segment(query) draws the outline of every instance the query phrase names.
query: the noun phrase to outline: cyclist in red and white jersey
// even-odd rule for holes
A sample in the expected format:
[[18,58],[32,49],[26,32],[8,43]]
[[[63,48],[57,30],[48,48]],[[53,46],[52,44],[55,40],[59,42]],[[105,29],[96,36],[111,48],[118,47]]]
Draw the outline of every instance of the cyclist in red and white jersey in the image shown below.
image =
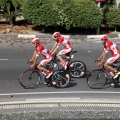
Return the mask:
[[32,41],[32,43],[35,48],[34,54],[33,55],[30,61],[29,59],[29,62],[32,63],[31,66],[32,69],[36,63],[38,58],[40,54],[42,54],[44,58],[44,60],[43,60],[38,64],[37,68],[42,71],[46,72],[47,74],[46,78],[48,78],[52,75],[52,71],[50,71],[44,67],[43,66],[50,62],[52,60],[52,56],[50,52],[42,45],[40,43],[40,38],[34,38]]
[[56,41],[53,47],[50,52],[52,53],[50,54],[53,54],[57,51],[61,44],[64,46],[64,49],[58,52],[60,53],[57,54],[57,58],[61,61],[61,64],[65,67],[63,68],[67,69],[67,62],[63,60],[64,59],[60,56],[62,55],[66,55],[67,58],[71,57],[70,56],[71,50],[72,52],[72,47],[70,41],[66,38],[60,35],[60,32],[55,32],[53,35],[53,39]]
[[117,65],[118,60],[120,56],[119,53],[119,49],[117,45],[113,42],[109,40],[108,41],[108,36],[106,35],[101,38],[102,43],[104,46],[104,50],[102,54],[101,55],[97,60],[100,61],[98,64],[99,65],[103,63],[104,59],[105,59],[108,52],[110,51],[110,52],[112,56],[108,59],[107,60],[104,65],[104,66],[110,70],[111,71],[115,73],[114,77],[112,78],[116,79],[120,73],[117,69],[112,67],[113,66],[109,66],[112,64],[116,64]]

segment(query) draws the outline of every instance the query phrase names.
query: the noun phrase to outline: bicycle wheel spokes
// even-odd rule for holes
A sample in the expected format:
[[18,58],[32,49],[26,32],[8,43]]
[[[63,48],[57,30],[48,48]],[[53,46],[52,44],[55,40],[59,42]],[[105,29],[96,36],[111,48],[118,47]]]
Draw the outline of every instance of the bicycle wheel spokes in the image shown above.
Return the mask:
[[19,83],[20,81],[21,86],[27,89],[28,88],[34,88],[38,86],[40,82],[41,78],[39,73],[36,71],[34,72],[30,70],[26,70],[28,71],[23,72],[19,78]]
[[87,82],[90,87],[91,88],[96,89],[100,89],[104,87],[106,82],[106,76],[105,78],[106,74],[105,76],[106,72],[105,74],[102,70],[94,70],[90,72],[87,77]]
[[74,62],[70,63],[69,67],[69,71],[72,77],[83,77],[86,72],[86,67],[84,63],[80,61],[72,61]]
[[58,87],[62,87],[60,88],[67,87],[69,85],[70,79],[70,75],[68,71],[64,70],[57,70],[59,71],[55,71],[52,76],[52,81],[55,81],[56,82],[55,86]]

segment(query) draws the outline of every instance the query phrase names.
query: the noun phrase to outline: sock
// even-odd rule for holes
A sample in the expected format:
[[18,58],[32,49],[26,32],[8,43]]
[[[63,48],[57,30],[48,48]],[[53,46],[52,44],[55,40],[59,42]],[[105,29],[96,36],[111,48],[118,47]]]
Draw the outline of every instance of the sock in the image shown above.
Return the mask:
[[118,70],[115,70],[114,73],[117,74],[118,72]]

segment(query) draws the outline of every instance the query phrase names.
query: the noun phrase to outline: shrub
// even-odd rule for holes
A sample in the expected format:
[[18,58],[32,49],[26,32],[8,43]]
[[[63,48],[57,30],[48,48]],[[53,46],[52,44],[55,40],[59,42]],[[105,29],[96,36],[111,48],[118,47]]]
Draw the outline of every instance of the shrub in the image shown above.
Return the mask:
[[24,18],[28,20],[30,22],[37,25],[50,26],[61,26],[68,30],[73,27],[82,28],[96,28],[100,25],[102,18],[102,12],[98,7],[94,1],[90,0],[35,0],[33,1],[29,0],[25,0],[23,7],[23,14]]
[[116,8],[114,5],[113,7],[109,7],[109,11],[105,14],[106,24],[107,22],[108,27],[112,27],[116,29],[116,27],[120,26],[120,8]]
[[23,15],[25,19],[26,19],[30,22],[36,25],[40,25],[49,26],[55,25],[55,24],[59,19],[59,18],[56,11],[54,9],[54,0],[38,0],[30,1],[32,0],[27,0],[24,2],[23,9]]
[[100,25],[102,18],[102,13],[98,7],[95,2],[88,0],[73,0],[75,1],[73,7],[71,7],[71,11],[65,11],[70,13],[66,13],[70,15],[68,16],[71,16],[70,21],[72,21],[72,27],[88,28],[96,28]]

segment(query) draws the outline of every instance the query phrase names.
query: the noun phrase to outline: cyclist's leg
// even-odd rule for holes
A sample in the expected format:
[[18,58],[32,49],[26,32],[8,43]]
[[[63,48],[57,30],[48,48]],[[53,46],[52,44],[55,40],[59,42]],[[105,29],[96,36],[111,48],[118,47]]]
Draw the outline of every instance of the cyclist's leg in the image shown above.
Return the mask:
[[[114,72],[115,74],[114,79],[116,79],[120,74],[120,70],[119,72],[117,68],[116,68]],[[114,65],[115,63],[117,67],[118,59],[119,59],[120,55],[117,55],[116,58],[117,58],[116,61],[113,62]]]
[[105,62],[104,66],[111,71],[115,73],[114,79],[115,78],[117,78],[120,73],[117,69],[112,67],[112,66],[109,65],[113,64],[117,64],[117,60],[119,59],[119,54],[113,57],[111,57]]
[[66,69],[67,68],[67,64],[66,61],[64,61],[61,55],[65,55],[71,51],[73,49],[71,48],[67,49],[64,49],[60,51],[57,55],[57,57],[62,63],[62,64],[65,68]]
[[46,78],[48,78],[52,75],[52,71],[50,71],[44,67],[43,66],[50,62],[52,59],[52,57],[50,57],[50,58],[42,60],[38,66],[37,67],[38,69],[42,71],[47,72],[47,74]]
[[[71,51],[65,54],[66,58],[70,60],[72,49],[71,50]],[[67,60],[66,62],[68,65],[70,61]]]
[[107,60],[104,64],[104,67],[108,69],[113,72],[117,69],[115,68],[113,68],[110,63],[109,64]]

